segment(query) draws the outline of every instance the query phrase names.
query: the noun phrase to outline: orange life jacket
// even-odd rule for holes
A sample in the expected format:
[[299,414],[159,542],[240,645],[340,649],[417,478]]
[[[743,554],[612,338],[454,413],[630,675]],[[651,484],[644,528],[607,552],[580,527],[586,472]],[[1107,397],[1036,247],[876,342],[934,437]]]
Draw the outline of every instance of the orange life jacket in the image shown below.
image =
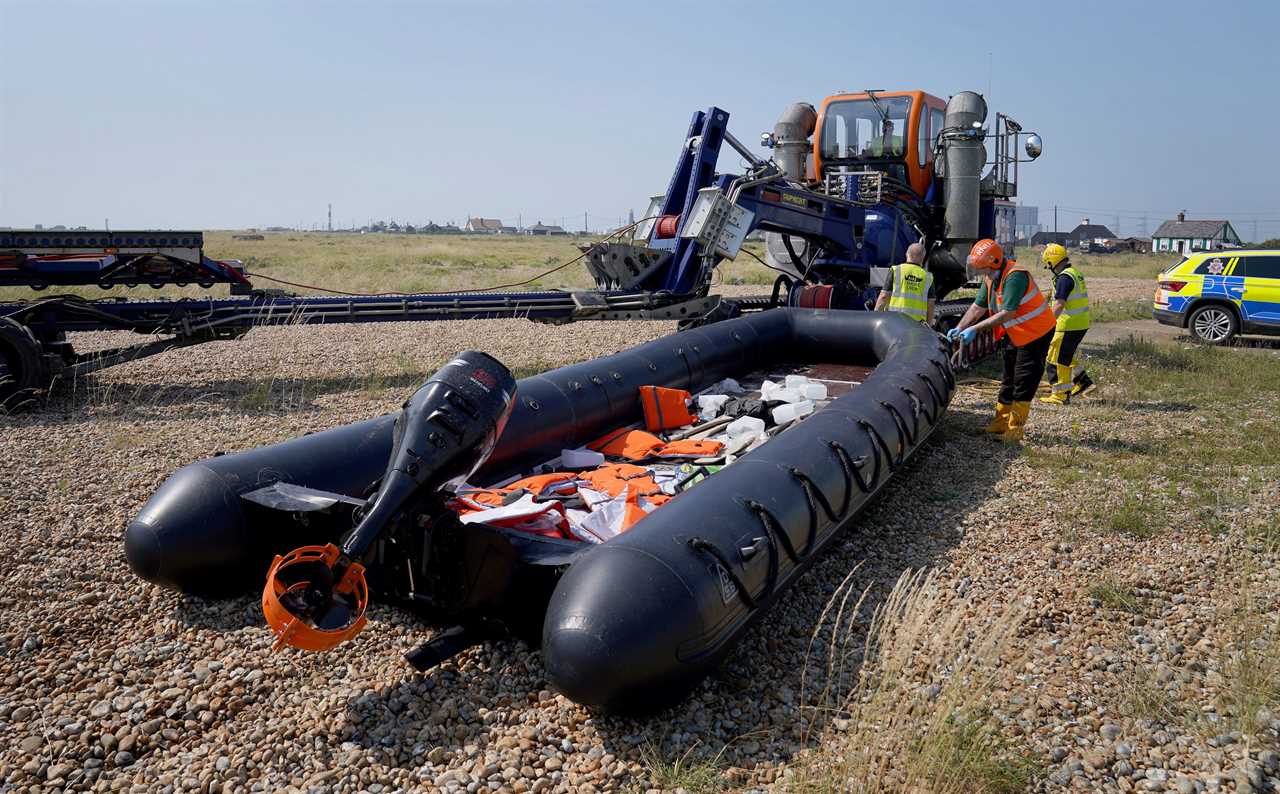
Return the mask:
[[695,423],[698,419],[688,410],[688,402],[692,397],[688,391],[648,385],[638,387],[646,426],[649,431],[658,431],[686,426]]
[[[1030,272],[1014,260],[1008,260],[998,284],[994,286],[990,277],[986,278],[988,305],[998,307],[1003,305],[1003,290],[1007,277],[1014,272],[1024,272],[1027,276],[1027,287],[1013,315],[1000,324],[993,335],[998,341],[1006,332],[1015,346],[1021,347],[1038,339],[1055,328],[1056,321],[1045,297],[1038,289]],[[994,308],[993,313],[1001,309]]]
[[623,463],[602,466],[594,470],[580,474],[579,478],[590,485],[592,489],[606,494],[611,497],[616,497],[625,489],[630,488],[633,494],[648,496],[661,493],[652,474],[647,468]]
[[624,458],[632,460],[642,460],[652,457],[655,451],[663,446],[664,442],[657,436],[643,430],[625,428],[611,432],[588,444],[586,448],[606,454],[606,456]]
[[722,442],[710,440],[692,440],[688,439],[670,442],[665,442],[657,436],[642,430],[624,428],[605,435],[587,445],[589,449],[601,452],[607,456],[639,461],[655,458],[697,458],[718,455],[725,447]]
[[660,507],[673,497],[664,494],[644,495],[639,493],[634,489],[630,489],[625,500],[626,505],[621,530],[627,531],[648,513],[640,503],[641,498],[653,508]]

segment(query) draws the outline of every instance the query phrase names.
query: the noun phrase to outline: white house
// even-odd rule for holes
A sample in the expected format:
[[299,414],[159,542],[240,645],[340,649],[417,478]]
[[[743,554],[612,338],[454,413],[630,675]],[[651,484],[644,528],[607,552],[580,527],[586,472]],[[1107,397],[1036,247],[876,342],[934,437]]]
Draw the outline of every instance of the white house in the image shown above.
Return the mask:
[[1243,243],[1227,220],[1186,220],[1184,212],[1179,212],[1176,220],[1169,220],[1162,223],[1152,236],[1152,251],[1186,253],[1196,251],[1215,250],[1239,246]]

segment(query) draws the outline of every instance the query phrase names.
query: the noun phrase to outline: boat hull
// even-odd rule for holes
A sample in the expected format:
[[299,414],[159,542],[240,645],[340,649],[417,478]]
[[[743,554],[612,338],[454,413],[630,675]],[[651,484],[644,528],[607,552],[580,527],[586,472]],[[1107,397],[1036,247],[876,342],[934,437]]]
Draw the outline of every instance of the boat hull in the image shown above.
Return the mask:
[[[801,362],[874,366],[861,385],[649,515],[609,543],[571,549],[557,560],[555,586],[542,614],[541,641],[547,673],[554,686],[575,701],[606,710],[645,711],[680,698],[720,661],[751,623],[763,616],[935,429],[955,388],[946,349],[936,334],[902,316],[884,313],[777,309],[674,334],[617,354],[520,380],[515,407],[497,447],[474,481],[489,482],[527,469],[610,429],[639,419],[638,386],[654,384],[697,391],[721,379]],[[339,521],[328,527],[320,514],[302,525],[281,520],[280,513],[241,497],[276,480],[357,498],[366,497],[387,465],[394,414],[256,449],[189,465],[165,482],[125,532],[126,553],[133,570],[149,581],[195,594],[214,595],[260,588],[271,557],[302,543],[321,542],[342,531]]]

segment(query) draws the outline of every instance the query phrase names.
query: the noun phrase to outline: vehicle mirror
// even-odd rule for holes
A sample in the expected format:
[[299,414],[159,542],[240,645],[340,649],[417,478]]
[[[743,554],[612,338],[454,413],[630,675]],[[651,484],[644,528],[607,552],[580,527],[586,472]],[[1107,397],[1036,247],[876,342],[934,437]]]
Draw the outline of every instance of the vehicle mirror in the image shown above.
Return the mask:
[[1024,142],[1024,148],[1027,156],[1033,160],[1037,158],[1041,155],[1043,146],[1041,137],[1037,134],[1030,134]]

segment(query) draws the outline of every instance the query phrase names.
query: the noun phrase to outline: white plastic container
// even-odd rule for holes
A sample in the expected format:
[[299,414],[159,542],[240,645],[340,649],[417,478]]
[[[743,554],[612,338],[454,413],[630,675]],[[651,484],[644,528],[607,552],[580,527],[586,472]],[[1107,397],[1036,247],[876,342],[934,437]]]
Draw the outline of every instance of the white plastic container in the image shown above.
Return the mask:
[[801,389],[801,393],[806,400],[822,400],[827,398],[828,394],[827,388],[825,384],[811,381],[805,384]]
[[781,388],[774,390],[765,400],[773,402],[796,403],[805,399],[799,388]]
[[772,396],[775,392],[784,387],[780,384],[766,379],[762,384],[760,390],[762,400],[768,401],[774,399]]
[[798,389],[808,383],[809,379],[805,376],[792,374],[785,377],[785,388]]
[[735,420],[728,425],[726,432],[731,439],[742,435],[758,435],[764,432],[766,426],[764,420],[754,417],[746,416]]
[[807,400],[803,400],[795,403],[788,403],[775,407],[771,413],[775,423],[779,425],[785,424],[812,413],[814,409],[814,402]]

